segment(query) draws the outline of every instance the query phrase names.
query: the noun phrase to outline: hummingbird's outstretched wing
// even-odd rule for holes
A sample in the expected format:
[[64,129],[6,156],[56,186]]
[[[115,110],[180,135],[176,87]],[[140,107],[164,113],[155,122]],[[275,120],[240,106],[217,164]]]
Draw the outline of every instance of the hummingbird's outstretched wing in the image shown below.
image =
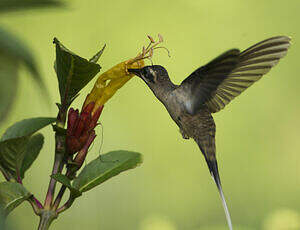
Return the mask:
[[205,104],[211,112],[217,112],[222,109],[234,98],[250,86],[257,81],[273,67],[277,64],[280,59],[285,56],[290,45],[290,38],[286,36],[277,36],[265,40],[254,45],[242,52],[236,49],[229,50],[204,66],[201,67],[196,70],[181,83],[181,87],[187,88],[190,94],[190,99],[186,103],[186,108],[189,113],[194,114]]

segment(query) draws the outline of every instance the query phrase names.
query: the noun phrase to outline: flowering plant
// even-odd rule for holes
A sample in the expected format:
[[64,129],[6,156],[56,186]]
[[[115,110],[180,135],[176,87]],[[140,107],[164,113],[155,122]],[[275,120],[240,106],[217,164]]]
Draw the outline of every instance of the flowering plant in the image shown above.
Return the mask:
[[[62,45],[58,39],[54,39],[56,54],[55,69],[59,85],[60,103],[57,103],[58,109],[57,117],[42,117],[26,119],[16,123],[7,129],[0,140],[0,170],[7,182],[0,182],[0,205],[1,219],[6,216],[25,200],[31,204],[35,214],[40,217],[39,230],[48,229],[50,225],[61,213],[70,208],[75,200],[86,192],[124,171],[134,168],[142,163],[142,157],[140,153],[121,150],[109,152],[100,156],[87,164],[81,169],[88,153],[89,148],[96,137],[95,129],[106,102],[129,80],[134,76],[127,72],[128,68],[139,68],[144,66],[144,58],[152,58],[153,52],[163,40],[159,34],[159,41],[155,42],[153,38],[149,36],[150,44],[136,56],[118,64],[99,76],[93,88],[84,101],[81,111],[69,107],[82,89],[97,75],[101,68],[97,63],[104,50],[105,46],[95,55],[88,60],[75,54]],[[53,168],[48,188],[44,202],[40,202],[38,198],[23,185],[23,181],[26,172],[34,162],[43,146],[44,140],[43,135],[37,132],[41,129],[52,124],[55,137],[55,150]],[[68,200],[61,206],[61,201],[67,188],[70,192]],[[55,198],[55,193],[58,181],[61,185],[60,189]]]

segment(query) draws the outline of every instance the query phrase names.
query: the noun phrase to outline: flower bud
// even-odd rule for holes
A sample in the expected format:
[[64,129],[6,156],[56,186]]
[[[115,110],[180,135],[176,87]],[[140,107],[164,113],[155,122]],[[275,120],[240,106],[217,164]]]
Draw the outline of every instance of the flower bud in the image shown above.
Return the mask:
[[86,142],[81,150],[79,151],[74,160],[74,162],[76,165],[77,170],[79,170],[81,167],[85,159],[88,152],[88,150],[90,146],[94,140],[96,136],[95,133],[94,129],[90,134]]
[[84,147],[91,137],[92,133],[95,136],[94,129],[97,125],[97,122],[100,116],[104,106],[100,106],[92,115],[92,112],[95,108],[95,102],[91,102],[83,108],[80,114],[78,110],[70,109],[68,114],[67,137],[66,135],[67,152],[72,155],[84,148]]
[[70,108],[68,115],[68,120],[67,127],[68,127],[67,131],[67,135],[71,135],[74,131],[75,127],[76,128],[79,116],[79,112],[78,109],[74,110],[73,108]]

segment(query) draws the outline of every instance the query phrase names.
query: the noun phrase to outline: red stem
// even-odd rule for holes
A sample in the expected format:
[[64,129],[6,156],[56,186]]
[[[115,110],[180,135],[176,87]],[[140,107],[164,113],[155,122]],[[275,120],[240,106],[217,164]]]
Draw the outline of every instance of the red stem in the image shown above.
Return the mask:
[[[47,194],[45,200],[44,206],[47,210],[48,209],[51,207],[55,190],[56,184],[56,180],[52,178],[51,177],[49,184]],[[55,157],[55,161],[53,166],[52,175],[57,174],[59,171],[61,167],[63,155],[61,154],[57,154],[56,152]]]

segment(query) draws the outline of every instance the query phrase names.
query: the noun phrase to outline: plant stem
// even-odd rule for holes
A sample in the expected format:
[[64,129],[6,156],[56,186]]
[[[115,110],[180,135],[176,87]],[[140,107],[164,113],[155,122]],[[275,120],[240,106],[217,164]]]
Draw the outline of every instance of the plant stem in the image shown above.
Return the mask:
[[[50,207],[51,207],[54,194],[56,185],[56,180],[52,178],[51,177],[49,184],[47,194],[45,200],[44,206],[46,209],[50,209]],[[63,155],[61,154],[57,154],[56,152],[55,157],[55,161],[53,166],[52,175],[56,174],[58,173],[61,166],[63,159]]]
[[[67,102],[67,98],[71,80],[71,77],[67,77],[67,84],[64,97],[63,98],[61,106],[58,106],[59,110],[57,117],[56,126],[58,129],[54,128],[55,132],[55,155],[53,167],[51,176],[58,173],[61,173],[63,169],[65,164],[66,150],[66,134],[59,129],[64,129],[66,121],[68,106]],[[52,204],[56,187],[57,181],[51,177],[48,188],[44,204],[44,206],[40,211],[40,221],[39,225],[38,230],[47,230],[54,219],[58,217],[58,212],[56,211],[57,207],[53,209]],[[55,201],[55,207],[57,202],[59,203],[64,193],[61,188],[59,196]],[[34,206],[32,207],[40,205],[37,203],[31,203]]]
[[69,200],[61,207],[57,210],[57,214],[61,213],[65,211],[69,208],[70,208],[73,203],[75,200],[75,198],[70,195]]
[[36,205],[40,210],[41,208],[42,210],[43,206],[39,200],[34,196],[33,195],[33,199]]
[[[52,173],[52,175],[59,173],[62,171],[64,164],[64,158],[66,149],[65,134],[61,133],[60,133],[57,131],[55,135],[55,140],[56,144],[55,149],[55,158]],[[45,200],[45,205],[44,203],[45,209],[50,209],[50,208],[52,204],[54,194],[56,185],[56,180],[52,178],[51,177],[49,184],[48,191]]]
[[39,222],[38,230],[48,230],[53,220],[57,218],[57,215],[55,211],[49,210],[43,210],[40,215],[40,224]]
[[33,209],[35,214],[38,215],[40,215],[41,211],[41,210],[43,207],[39,201],[33,196],[31,196],[28,200],[28,201],[31,205]]
[[55,200],[53,205],[53,209],[56,210],[58,207],[60,203],[66,189],[66,186],[64,185],[62,185],[60,190]]
[[[54,202],[53,207],[54,210],[58,210],[56,209],[58,208],[62,198],[65,192],[66,188],[66,186],[64,185],[62,185],[60,190]],[[76,173],[77,172],[73,173],[75,172],[71,173],[73,172],[68,168],[67,173],[66,171],[66,176],[70,179],[74,177],[75,177]]]

